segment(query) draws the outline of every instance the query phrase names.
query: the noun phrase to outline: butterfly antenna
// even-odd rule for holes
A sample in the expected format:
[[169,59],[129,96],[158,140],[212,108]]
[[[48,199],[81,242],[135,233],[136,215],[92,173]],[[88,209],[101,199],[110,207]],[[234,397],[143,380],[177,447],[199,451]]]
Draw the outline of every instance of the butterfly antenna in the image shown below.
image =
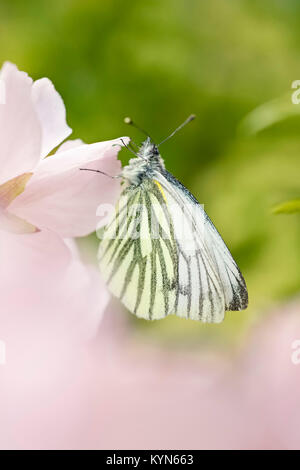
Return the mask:
[[84,171],[89,171],[99,173],[104,175],[112,179],[121,178],[121,175],[119,175],[113,176],[106,173],[102,171],[94,169],[80,168],[79,169],[79,170]]
[[157,145],[159,146],[163,143],[170,139],[172,137],[187,124],[196,118],[196,115],[194,114],[192,114],[178,127],[166,138],[161,142]]
[[134,150],[130,145],[130,142],[128,146],[125,141],[122,139],[120,139],[124,147],[136,156],[138,156],[136,152]]
[[136,124],[133,121],[130,117],[125,117],[124,119],[124,123],[130,125],[138,130],[148,137],[153,141],[153,140],[149,134],[149,133],[144,130],[144,129],[140,127]]

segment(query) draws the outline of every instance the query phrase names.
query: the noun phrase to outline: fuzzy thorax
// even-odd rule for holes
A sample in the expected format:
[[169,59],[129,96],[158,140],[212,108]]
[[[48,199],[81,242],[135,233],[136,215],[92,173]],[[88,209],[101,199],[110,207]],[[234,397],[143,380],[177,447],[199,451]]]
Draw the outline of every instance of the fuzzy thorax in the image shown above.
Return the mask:
[[157,146],[153,143],[149,137],[142,143],[142,144],[138,152],[137,157],[130,160],[128,165],[123,168],[122,176],[129,181],[129,183],[136,186],[140,184],[145,177],[152,177],[154,170],[161,170],[165,168],[163,160],[160,155]]

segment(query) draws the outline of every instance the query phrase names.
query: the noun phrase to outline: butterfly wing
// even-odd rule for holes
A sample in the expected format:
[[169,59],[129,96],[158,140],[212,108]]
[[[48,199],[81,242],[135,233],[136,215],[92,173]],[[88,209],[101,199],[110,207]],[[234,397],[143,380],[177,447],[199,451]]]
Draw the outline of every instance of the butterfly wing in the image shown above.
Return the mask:
[[172,311],[175,301],[178,272],[177,247],[172,222],[169,217],[163,197],[156,184],[150,179],[145,179],[139,187],[131,186],[124,190],[119,201],[114,217],[105,230],[100,244],[98,257],[101,271],[112,293],[119,298],[128,309],[139,317],[147,319],[159,319],[164,317]]
[[[202,207],[189,191],[169,173],[165,169],[163,173],[157,172],[155,176],[161,187],[166,199],[175,207],[179,208],[178,222],[173,218],[175,237],[178,242],[179,260],[179,266],[190,265],[185,271],[180,268],[178,273],[179,297],[177,304],[177,314],[185,317],[186,303],[192,318],[197,317],[203,321],[216,322],[222,321],[225,310],[241,310],[246,308],[248,304],[248,294],[244,279],[238,267],[221,237]],[[188,300],[187,292],[192,292],[191,300]],[[197,298],[199,305],[197,314]],[[188,238],[190,243],[185,243]],[[184,221],[184,227],[181,226]]]
[[220,235],[207,215],[207,219],[205,237],[206,243],[212,258],[215,262],[219,276],[221,280],[224,292],[226,310],[233,311],[237,311],[246,309],[248,305],[248,294],[246,284],[242,274],[226,245]]

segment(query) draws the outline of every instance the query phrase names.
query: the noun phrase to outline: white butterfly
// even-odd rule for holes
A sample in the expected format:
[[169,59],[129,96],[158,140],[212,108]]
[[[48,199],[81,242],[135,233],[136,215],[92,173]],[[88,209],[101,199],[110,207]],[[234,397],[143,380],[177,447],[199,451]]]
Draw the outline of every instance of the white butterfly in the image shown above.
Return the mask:
[[[122,171],[122,176],[126,182],[126,186],[122,193],[112,220],[105,228],[99,250],[99,258],[100,268],[111,292],[120,299],[127,308],[138,317],[150,320],[163,318],[170,314],[195,320],[218,323],[222,321],[226,310],[242,310],[248,306],[248,295],[244,278],[221,237],[202,207],[190,192],[166,170],[157,147],[148,136],[136,155]],[[191,116],[180,128],[194,117]]]

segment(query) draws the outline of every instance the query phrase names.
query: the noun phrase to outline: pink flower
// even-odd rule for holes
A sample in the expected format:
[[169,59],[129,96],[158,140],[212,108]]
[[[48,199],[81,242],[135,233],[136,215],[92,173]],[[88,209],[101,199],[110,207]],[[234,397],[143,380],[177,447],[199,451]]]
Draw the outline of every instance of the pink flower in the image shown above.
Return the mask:
[[72,132],[66,121],[66,113],[63,101],[50,81],[44,78],[35,82],[11,63],[5,63],[0,72],[1,93],[0,110],[0,269],[0,339],[15,345],[19,327],[30,326],[26,333],[30,338],[34,331],[36,336],[55,338],[55,342],[74,342],[88,338],[96,332],[101,315],[110,299],[96,268],[87,266],[81,262],[74,242],[71,238],[88,234],[94,231],[97,225],[97,208],[100,203],[115,203],[120,191],[120,183],[97,173],[79,171],[81,167],[100,169],[112,174],[120,172],[120,163],[117,159],[120,139],[88,145],[79,140],[64,142],[53,155],[46,156]]
[[32,339],[32,344],[27,344],[29,349],[36,348],[42,339],[51,340],[55,344],[62,342],[68,346],[88,340],[96,334],[102,314],[106,307],[110,297],[106,288],[99,275],[97,267],[84,265],[80,259],[74,242],[70,239],[67,243],[57,235],[49,231],[43,230],[33,235],[23,234],[13,234],[0,231],[0,296],[1,300],[0,315],[0,340],[4,340],[11,354],[16,344],[21,344],[20,335],[26,343],[27,337]]
[[0,105],[0,228],[21,233],[32,233],[37,230],[47,229],[65,237],[83,236],[94,231],[97,223],[96,211],[99,203],[115,203],[120,191],[120,184],[118,180],[112,180],[103,175],[79,171],[80,167],[99,169],[111,174],[117,174],[120,170],[120,163],[116,157],[119,149],[120,139],[88,145],[79,141],[65,142],[55,154],[47,158],[44,158],[72,132],[66,122],[65,108],[62,100],[50,81],[45,78],[33,82],[24,72],[20,72],[14,64],[6,63],[1,70],[0,79],[5,92],[5,103]]

